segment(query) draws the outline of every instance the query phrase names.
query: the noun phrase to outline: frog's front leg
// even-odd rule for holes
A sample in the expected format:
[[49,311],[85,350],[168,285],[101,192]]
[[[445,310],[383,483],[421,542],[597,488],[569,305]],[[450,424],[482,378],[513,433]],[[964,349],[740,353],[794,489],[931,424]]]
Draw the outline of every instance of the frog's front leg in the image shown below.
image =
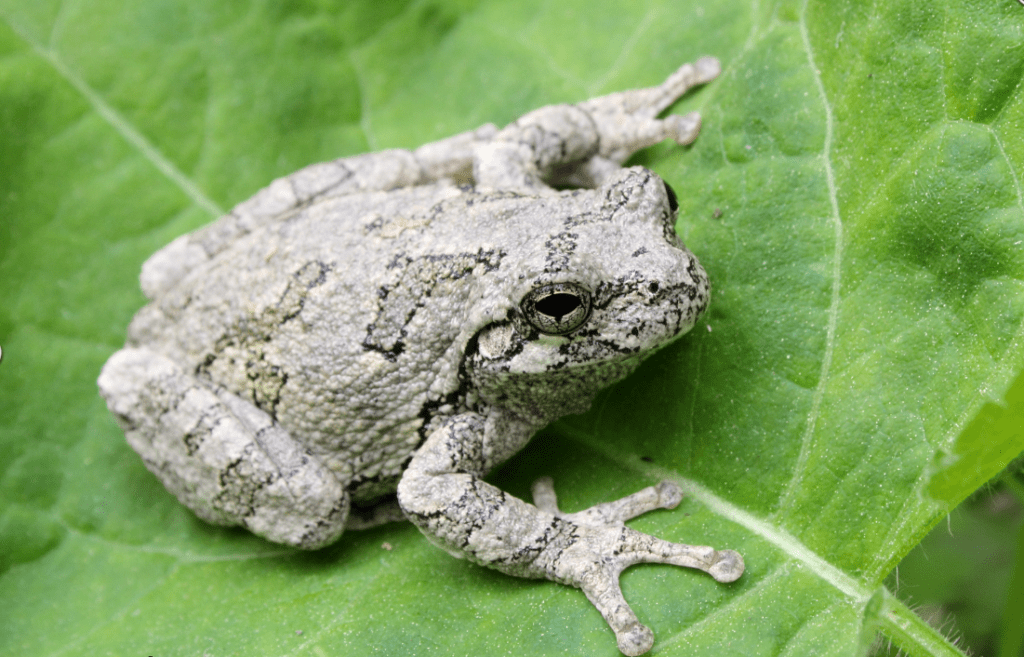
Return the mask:
[[680,144],[688,144],[696,138],[700,129],[700,116],[696,112],[683,116],[673,115],[659,120],[657,116],[688,90],[715,78],[721,71],[718,59],[706,57],[693,64],[684,64],[659,86],[615,93],[595,98],[573,105],[554,105],[540,108],[525,115],[500,131],[490,141],[478,143],[473,175],[481,187],[537,194],[551,191],[548,185],[563,186],[597,187],[636,151],[670,138]]
[[184,371],[171,359],[146,349],[126,348],[114,354],[105,365],[98,380],[100,390],[125,433],[128,442],[162,483],[184,504],[206,521],[222,525],[239,525],[272,541],[311,550],[332,543],[344,531],[350,500],[339,478],[300,446],[264,411],[223,389],[211,388]]
[[480,475],[492,465],[488,445],[497,444],[502,452],[508,443],[492,432],[486,420],[477,414],[465,414],[452,419],[431,434],[410,463],[397,489],[402,510],[431,540],[452,553],[515,576],[548,579],[581,588],[615,632],[620,650],[627,655],[641,655],[653,646],[653,633],[640,623],[623,596],[617,579],[625,568],[638,563],[665,563],[704,570],[723,583],[738,579],[744,568],[742,557],[733,551],[671,543],[623,526],[624,521],[656,508],[675,508],[682,496],[677,485],[666,481],[618,501],[602,504],[571,515],[558,510],[550,480],[541,479],[534,487],[535,506],[511,496],[482,481]]

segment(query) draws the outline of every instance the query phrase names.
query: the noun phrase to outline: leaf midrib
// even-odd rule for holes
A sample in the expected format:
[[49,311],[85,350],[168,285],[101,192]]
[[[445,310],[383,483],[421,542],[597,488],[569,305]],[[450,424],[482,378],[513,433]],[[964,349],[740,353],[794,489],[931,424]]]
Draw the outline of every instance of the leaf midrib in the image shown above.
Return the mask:
[[24,28],[5,16],[4,21],[42,60],[46,62],[83,97],[98,115],[102,118],[126,141],[138,150],[140,154],[177,187],[194,203],[215,218],[224,215],[225,211],[208,196],[197,183],[188,177],[130,122],[83,79],[68,66],[56,50],[46,47],[32,39]]

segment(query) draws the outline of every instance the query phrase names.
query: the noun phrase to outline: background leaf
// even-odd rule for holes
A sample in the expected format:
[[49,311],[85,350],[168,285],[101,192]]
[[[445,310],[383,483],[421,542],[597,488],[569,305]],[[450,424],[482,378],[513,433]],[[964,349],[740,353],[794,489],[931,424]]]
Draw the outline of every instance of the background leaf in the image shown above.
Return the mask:
[[[916,612],[976,655],[1015,657],[1021,653],[1020,636],[1024,636],[1024,607],[1010,599],[1010,587],[1015,587],[1015,597],[1024,596],[1022,582],[1011,583],[1019,567],[1014,562],[1024,557],[1024,541],[1018,540],[1024,525],[1021,500],[1012,490],[1012,486],[1022,489],[1016,477],[1008,471],[1001,477],[1003,485],[973,495],[950,514],[906,557],[886,580],[886,585],[910,601]],[[1014,648],[1012,641],[1014,630],[1019,634]],[[896,655],[895,649],[884,654]]]
[[552,474],[566,509],[612,499],[665,477],[678,481],[691,493],[678,509],[637,519],[631,526],[671,539],[738,549],[749,568],[736,584],[720,585],[699,574],[656,565],[633,569],[622,577],[627,597],[655,633],[659,654],[844,655],[865,652],[877,629],[919,656],[953,651],[881,588],[884,578],[936,521],[1023,451],[1024,365],[1023,47],[1024,7],[1013,1],[785,2],[421,1],[388,3],[332,0],[190,3],[179,0],[0,0],[0,540],[0,649],[17,654],[617,654],[612,634],[581,594],[550,583],[517,580],[449,558],[407,524],[350,534],[333,547],[307,555],[199,522],[162,489],[124,442],[95,389],[95,377],[143,300],[136,277],[143,259],[174,236],[203,224],[270,181],[314,161],[388,147],[413,147],[489,121],[502,124],[535,107],[658,82],[681,63],[713,53],[726,67],[720,79],[680,101],[673,112],[702,111],[705,131],[693,148],[658,145],[636,158],[665,177],[680,194],[680,233],[705,264],[714,285],[712,309],[691,335],[648,361],[639,373],[603,394],[588,415],[560,420],[492,477],[502,488],[523,496],[535,475]]

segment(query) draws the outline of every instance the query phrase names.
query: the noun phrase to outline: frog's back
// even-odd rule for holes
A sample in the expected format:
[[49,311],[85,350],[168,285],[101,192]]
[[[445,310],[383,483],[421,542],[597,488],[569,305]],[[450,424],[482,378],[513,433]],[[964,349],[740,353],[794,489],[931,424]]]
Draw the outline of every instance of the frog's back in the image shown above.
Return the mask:
[[129,331],[129,344],[148,347],[173,358],[212,386],[221,386],[262,409],[344,480],[352,480],[355,500],[390,491],[408,458],[437,418],[460,411],[465,403],[458,372],[466,342],[473,330],[465,316],[477,276],[498,269],[502,254],[495,246],[507,238],[493,232],[468,237],[444,202],[464,204],[469,214],[487,213],[479,195],[440,185],[324,200],[240,238],[162,294],[138,314]]

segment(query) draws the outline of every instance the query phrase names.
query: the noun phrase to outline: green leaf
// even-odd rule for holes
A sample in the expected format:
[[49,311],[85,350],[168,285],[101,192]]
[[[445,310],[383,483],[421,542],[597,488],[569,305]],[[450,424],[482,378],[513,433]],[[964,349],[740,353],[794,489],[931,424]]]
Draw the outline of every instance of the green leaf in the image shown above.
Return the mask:
[[491,478],[522,497],[536,475],[551,474],[566,509],[610,500],[667,477],[690,492],[679,508],[638,518],[631,526],[671,540],[738,549],[748,570],[734,585],[668,566],[639,566],[623,575],[624,591],[665,655],[845,655],[865,653],[877,630],[916,656],[959,653],[883,589],[883,579],[940,518],[1024,450],[1024,204],[1021,177],[1024,166],[1024,7],[1011,0],[857,2],[524,1],[466,0],[191,3],[180,0],[0,1],[0,606],[0,652],[15,654],[263,655],[408,654],[617,654],[613,635],[581,594],[552,583],[516,580],[447,556],[406,523],[350,534],[328,549],[307,555],[199,522],[160,486],[125,443],[96,391],[95,378],[143,300],[136,280],[141,261],[171,238],[203,224],[274,179],[311,162],[382,148],[416,146],[486,122],[505,123],[536,107],[659,82],[680,64],[711,53],[725,65],[721,78],[677,103],[672,112],[702,111],[705,129],[693,148],[661,144],[636,158],[669,180],[681,200],[680,233],[705,264],[714,286],[712,308],[693,332],[601,396],[590,413],[557,422]]

